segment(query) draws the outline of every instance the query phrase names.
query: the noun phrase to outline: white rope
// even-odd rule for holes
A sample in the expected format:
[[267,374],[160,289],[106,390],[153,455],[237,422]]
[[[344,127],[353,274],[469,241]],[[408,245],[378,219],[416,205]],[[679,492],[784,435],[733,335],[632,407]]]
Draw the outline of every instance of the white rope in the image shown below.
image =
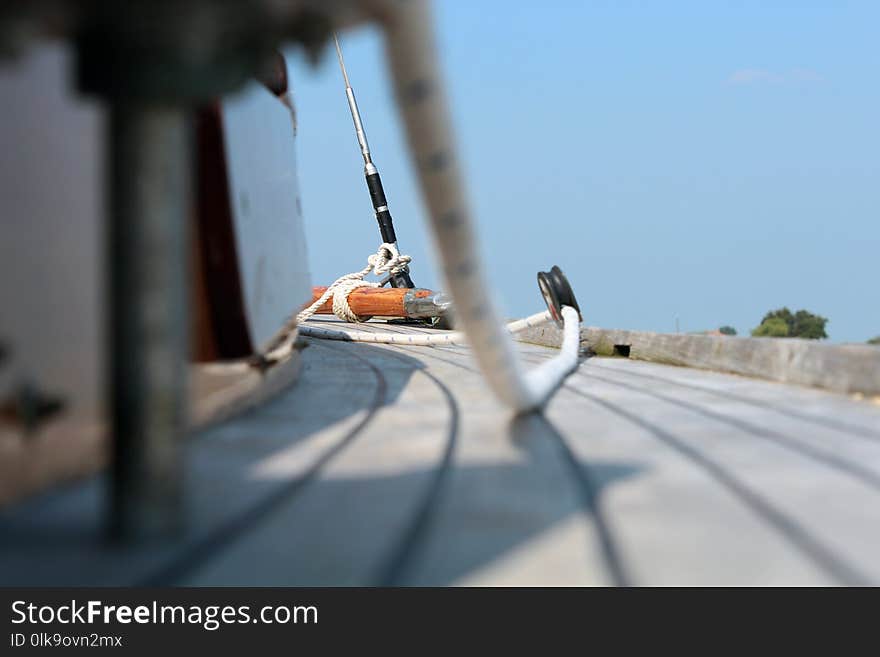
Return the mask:
[[410,154],[414,162],[446,281],[445,289],[453,298],[457,321],[466,333],[478,364],[492,390],[505,403],[519,413],[541,408],[577,361],[578,314],[571,309],[564,313],[566,335],[569,346],[553,360],[554,364],[526,373],[520,363],[509,335],[491,298],[485,292],[489,289],[465,192],[463,175],[457,163],[455,141],[436,50],[436,42],[431,26],[430,11],[427,0],[413,0],[397,4],[393,15],[384,22],[387,58],[395,88],[398,108],[405,127]]
[[[579,353],[579,312],[568,306],[562,306],[562,315],[564,324],[562,344],[558,355],[524,374],[524,384],[536,400],[535,404],[539,406],[545,402],[566,376],[577,368]],[[405,334],[401,333],[357,331],[319,327],[307,324],[299,326],[299,333],[303,336],[330,340],[411,346],[437,346],[462,344],[466,343],[466,334],[459,331],[437,334]],[[546,311],[509,323],[506,328],[511,334],[552,321],[550,313]]]
[[409,255],[401,255],[394,244],[382,243],[376,252],[367,258],[367,266],[358,272],[347,274],[336,279],[318,299],[296,315],[292,321],[288,320],[285,326],[273,342],[273,346],[258,359],[263,362],[277,362],[287,357],[293,349],[298,332],[305,335],[302,324],[311,317],[332,297],[332,308],[335,315],[345,321],[358,323],[366,321],[369,317],[357,316],[348,305],[348,296],[356,289],[363,287],[381,287],[385,282],[373,282],[362,280],[372,272],[377,276],[398,274],[405,270],[412,259]]
[[[420,346],[458,345],[467,343],[465,332],[458,331],[432,334],[405,334],[401,333],[358,331],[342,329],[333,329],[306,324],[299,326],[299,333],[304,336],[330,340]],[[508,323],[507,330],[511,333],[517,333],[529,328],[544,324],[552,320],[549,312],[545,311]]]
[[562,383],[565,378],[578,367],[580,339],[580,316],[577,310],[569,306],[562,306],[561,311],[564,323],[563,330],[563,338],[559,354],[553,358],[548,360],[525,374],[527,386],[539,400],[537,404],[543,404]]
[[358,272],[354,272],[340,277],[330,285],[320,298],[298,314],[295,319],[295,324],[301,324],[308,319],[332,297],[333,301],[332,308],[335,315],[344,321],[353,322],[359,322],[366,321],[370,317],[359,317],[353,312],[348,303],[348,296],[356,289],[363,287],[370,287],[377,288],[383,286],[384,282],[373,282],[362,280],[371,272],[378,276],[398,274],[405,270],[412,259],[407,255],[401,255],[394,244],[383,243],[376,252],[368,257],[366,267]]

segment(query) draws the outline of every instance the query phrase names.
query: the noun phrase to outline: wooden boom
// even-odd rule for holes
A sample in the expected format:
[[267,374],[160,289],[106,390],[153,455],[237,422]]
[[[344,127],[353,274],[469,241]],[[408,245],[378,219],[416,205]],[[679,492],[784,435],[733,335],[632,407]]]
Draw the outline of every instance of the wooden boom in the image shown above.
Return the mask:
[[[353,312],[360,316],[399,317],[403,318],[411,316],[407,312],[405,299],[418,299],[432,296],[436,293],[428,289],[386,288],[370,288],[366,287],[354,290],[348,297],[348,302]],[[317,310],[315,314],[332,314],[332,297]],[[312,304],[318,300],[323,293],[327,290],[327,286],[315,286],[313,290]]]

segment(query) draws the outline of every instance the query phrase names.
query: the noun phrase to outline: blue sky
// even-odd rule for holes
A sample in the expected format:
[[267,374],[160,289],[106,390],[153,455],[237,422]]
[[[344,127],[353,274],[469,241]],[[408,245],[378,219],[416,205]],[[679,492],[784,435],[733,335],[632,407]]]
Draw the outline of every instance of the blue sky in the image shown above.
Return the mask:
[[[815,2],[448,2],[435,3],[436,27],[462,158],[493,289],[508,316],[521,316],[542,309],[534,272],[558,263],[570,277],[588,325],[661,331],[692,331],[732,324],[742,334],[758,324],[765,311],[785,305],[825,315],[832,342],[863,341],[880,333],[880,59],[880,2]],[[334,52],[329,48],[315,69],[295,50],[288,55],[299,118],[298,158],[312,273],[317,285],[359,268],[379,242]],[[413,256],[412,274],[418,286],[441,288],[421,203],[392,100],[379,32],[371,27],[342,34],[343,48],[376,163],[382,174],[403,251]]]

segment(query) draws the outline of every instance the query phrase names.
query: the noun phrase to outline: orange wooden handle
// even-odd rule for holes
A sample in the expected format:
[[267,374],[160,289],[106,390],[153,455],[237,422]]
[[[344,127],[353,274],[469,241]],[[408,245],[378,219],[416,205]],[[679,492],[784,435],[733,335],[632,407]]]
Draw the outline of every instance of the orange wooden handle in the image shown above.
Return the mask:
[[[366,287],[354,290],[348,297],[348,303],[353,312],[359,316],[400,317],[407,317],[404,306],[404,299],[407,293],[412,293],[417,298],[422,298],[434,294],[432,290],[422,289],[392,288],[370,288]],[[332,314],[332,297],[315,312],[318,314]],[[315,286],[311,303],[315,303],[327,289],[327,286]]]

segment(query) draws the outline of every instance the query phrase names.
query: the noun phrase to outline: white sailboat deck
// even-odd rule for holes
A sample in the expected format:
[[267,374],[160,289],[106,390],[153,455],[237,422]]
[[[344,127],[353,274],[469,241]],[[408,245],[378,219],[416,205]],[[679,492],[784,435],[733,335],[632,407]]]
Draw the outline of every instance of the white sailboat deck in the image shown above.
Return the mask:
[[[544,415],[514,418],[493,399],[466,347],[409,347],[309,340],[299,381],[267,404],[192,438],[188,447],[189,528],[179,539],[124,549],[104,546],[100,530],[105,493],[99,477],[0,511],[0,581],[4,584],[346,585],[833,584],[880,584],[880,407],[823,391],[623,359],[587,358],[554,397]],[[552,349],[520,343],[517,348],[525,363],[538,363],[554,354]],[[409,332],[429,329],[369,322],[358,329]]]

